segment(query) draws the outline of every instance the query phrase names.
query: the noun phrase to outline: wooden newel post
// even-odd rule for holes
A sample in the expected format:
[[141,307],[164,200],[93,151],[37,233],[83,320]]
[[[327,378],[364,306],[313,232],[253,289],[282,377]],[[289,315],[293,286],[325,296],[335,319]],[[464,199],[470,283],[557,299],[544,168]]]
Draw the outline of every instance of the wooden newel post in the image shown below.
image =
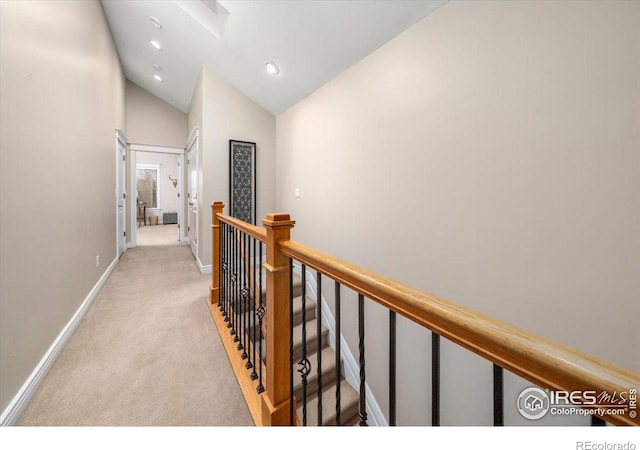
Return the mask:
[[266,306],[266,391],[262,396],[262,417],[263,425],[269,426],[290,424],[290,311],[290,302],[289,293],[290,285],[289,258],[280,252],[278,241],[290,239],[290,231],[295,223],[288,214],[273,213],[267,215],[262,222],[266,230],[266,255],[267,259],[265,264],[267,293]]
[[209,300],[211,304],[216,304],[219,298],[220,276],[220,254],[221,250],[220,245],[220,221],[216,214],[222,214],[224,207],[224,202],[213,202],[212,205],[212,284],[210,288],[210,298]]

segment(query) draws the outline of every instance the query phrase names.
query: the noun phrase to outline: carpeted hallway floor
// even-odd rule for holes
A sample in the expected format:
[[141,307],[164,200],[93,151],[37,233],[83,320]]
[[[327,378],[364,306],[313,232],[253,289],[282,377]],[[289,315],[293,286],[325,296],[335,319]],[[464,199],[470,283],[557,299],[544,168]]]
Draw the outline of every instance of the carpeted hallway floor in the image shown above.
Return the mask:
[[138,247],[126,252],[73,336],[55,363],[19,420],[17,425],[104,426],[252,426],[253,422],[213,323],[206,302],[211,277],[200,275],[188,246],[183,245]]

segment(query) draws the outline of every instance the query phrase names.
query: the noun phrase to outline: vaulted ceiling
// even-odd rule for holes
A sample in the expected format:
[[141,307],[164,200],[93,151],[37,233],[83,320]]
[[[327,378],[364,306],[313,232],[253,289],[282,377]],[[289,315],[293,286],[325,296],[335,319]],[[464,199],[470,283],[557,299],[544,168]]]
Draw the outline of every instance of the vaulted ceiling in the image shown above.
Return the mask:
[[[376,0],[248,1],[183,0],[179,1],[101,0],[127,77],[131,81],[183,111],[188,110],[194,88],[202,65],[213,71],[265,109],[274,114],[282,112],[385,43],[442,5],[447,0],[393,1]],[[276,76],[267,72],[266,62],[274,63],[280,71]],[[152,40],[161,48],[153,48]]]

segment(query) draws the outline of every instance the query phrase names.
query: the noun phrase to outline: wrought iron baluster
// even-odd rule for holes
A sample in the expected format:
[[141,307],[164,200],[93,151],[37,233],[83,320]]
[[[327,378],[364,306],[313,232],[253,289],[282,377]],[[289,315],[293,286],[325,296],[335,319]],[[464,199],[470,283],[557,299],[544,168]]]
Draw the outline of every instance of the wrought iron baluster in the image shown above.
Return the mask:
[[341,380],[342,375],[341,370],[341,319],[340,315],[341,311],[340,292],[340,284],[336,280],[335,285],[335,324],[336,328],[335,341],[335,348],[336,360],[335,359],[336,370],[336,425],[341,425]]
[[253,369],[250,378],[253,379],[253,373],[255,373],[254,363],[255,361],[255,319],[253,316],[255,308],[255,269],[256,265],[255,260],[255,238],[249,236],[248,244],[249,244],[248,250],[249,260],[248,272],[249,278],[249,286],[248,309],[246,313],[248,320],[247,348],[248,350],[248,361],[246,367],[248,369]]
[[293,331],[294,323],[293,318],[294,314],[293,307],[294,290],[293,283],[293,262],[291,258],[289,258],[289,281],[290,279],[289,288],[289,319],[290,321],[289,328],[290,350],[289,348],[290,357],[289,366],[290,370],[289,373],[290,395],[289,411],[290,415],[290,424],[292,427],[295,423],[294,418],[294,366],[293,341]]
[[359,426],[367,426],[366,399],[366,383],[365,376],[366,378],[365,365],[365,335],[364,312],[364,296],[360,293],[358,296],[358,314],[359,336],[359,353],[360,375],[360,382],[359,415],[360,419]]
[[494,426],[504,426],[503,401],[503,368],[493,363],[493,394],[494,416]]
[[310,363],[307,358],[306,333],[306,266],[301,263],[301,268],[302,300],[302,357],[299,363],[300,367],[297,372],[301,373],[303,393],[303,426],[307,426],[307,379],[310,372]]
[[223,312],[224,320],[227,324],[227,327],[229,327],[230,317],[229,318],[230,303],[230,299],[232,286],[231,281],[231,255],[230,244],[229,235],[231,231],[230,225],[225,224],[225,231],[224,235],[225,243],[225,257],[226,261],[225,284],[226,285],[225,290],[224,307]]
[[432,426],[440,426],[440,336],[432,331],[431,336],[432,358],[432,381],[431,385],[432,401]]
[[389,343],[390,347],[389,362],[389,426],[396,426],[396,312],[389,310]]
[[[259,370],[259,382],[256,389],[259,394],[265,391],[263,384],[263,321],[266,311],[263,303],[262,284],[262,271],[260,267],[259,274],[258,292],[259,298],[259,305],[256,311],[256,314],[258,318],[258,326],[259,332],[258,336],[259,348],[259,358],[258,362]],[[259,259],[262,263],[263,250],[262,249],[263,242],[258,243],[259,249]]]
[[232,328],[234,337],[233,342],[239,342],[238,329],[238,306],[240,295],[239,288],[240,284],[239,249],[239,230],[234,229],[234,276],[235,280],[234,289],[233,314],[233,326]]
[[318,270],[316,273],[317,285],[316,312],[316,322],[317,326],[316,330],[317,334],[317,382],[318,386],[317,391],[317,404],[318,426],[322,426],[322,380],[322,310],[321,306],[322,302],[322,278],[321,274]]
[[236,232],[235,227],[231,226],[230,241],[230,268],[231,266],[230,275],[230,293],[228,315],[229,321],[227,325],[230,329],[230,334],[235,335],[234,323],[235,325],[235,309],[236,289],[237,285],[236,280],[236,260],[235,256],[236,252],[236,242],[235,238]]
[[219,243],[220,247],[219,251],[220,259],[220,270],[218,292],[218,308],[220,309],[222,316],[223,308],[224,291],[225,283],[225,269],[226,261],[225,263],[224,244],[224,235],[225,223],[221,221],[220,226],[220,239]]
[[248,275],[247,268],[247,234],[243,232],[241,235],[241,247],[242,251],[241,256],[242,278],[243,282],[241,292],[241,305],[240,309],[241,327],[241,340],[239,346],[242,351],[241,358],[243,359],[247,359],[248,355],[246,351],[247,327],[247,304],[249,292],[248,290],[247,275]]

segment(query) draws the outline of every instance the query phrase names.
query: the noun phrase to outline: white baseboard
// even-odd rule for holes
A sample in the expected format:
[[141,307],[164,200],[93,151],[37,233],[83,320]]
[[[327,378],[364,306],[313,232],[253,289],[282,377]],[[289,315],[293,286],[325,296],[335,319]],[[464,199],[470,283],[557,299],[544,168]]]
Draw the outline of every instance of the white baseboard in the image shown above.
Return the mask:
[[54,341],[26,381],[12,400],[5,409],[0,416],[0,426],[12,426],[18,419],[55,361],[87,312],[116,266],[119,259],[115,258],[98,281],[94,286],[78,309]]
[[[359,365],[353,355],[344,336],[340,335],[341,354],[345,370],[345,380],[357,391],[359,391],[360,380],[359,373]],[[369,425],[374,426],[388,426],[388,423],[368,384],[369,383],[365,383],[367,412]],[[335,319],[323,295],[322,300],[322,321],[329,331],[329,342],[331,347],[335,349]],[[317,302],[317,288],[315,278],[308,270],[306,276],[306,290],[307,296]],[[294,263],[294,273],[301,276],[301,267]]]
[[211,264],[207,265],[203,265],[200,260],[199,258],[196,258],[197,265],[200,272],[203,275],[212,273],[212,266]]

